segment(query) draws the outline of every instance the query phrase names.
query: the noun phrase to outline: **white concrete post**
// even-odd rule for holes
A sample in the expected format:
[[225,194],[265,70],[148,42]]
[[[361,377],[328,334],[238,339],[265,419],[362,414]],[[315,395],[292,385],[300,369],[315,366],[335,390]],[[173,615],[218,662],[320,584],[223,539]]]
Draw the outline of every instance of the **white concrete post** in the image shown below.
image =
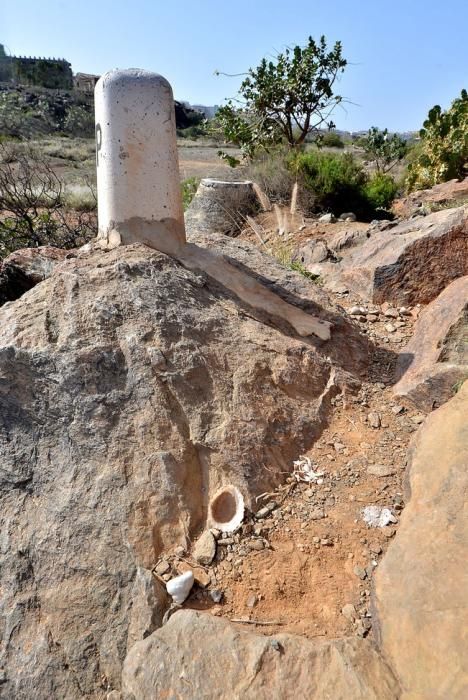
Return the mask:
[[124,70],[113,70],[103,75],[97,83],[95,89],[98,209],[99,237],[112,245],[141,242],[166,253],[175,254],[186,242],[178,163],[174,102],[171,86],[166,79],[156,73],[135,69]]

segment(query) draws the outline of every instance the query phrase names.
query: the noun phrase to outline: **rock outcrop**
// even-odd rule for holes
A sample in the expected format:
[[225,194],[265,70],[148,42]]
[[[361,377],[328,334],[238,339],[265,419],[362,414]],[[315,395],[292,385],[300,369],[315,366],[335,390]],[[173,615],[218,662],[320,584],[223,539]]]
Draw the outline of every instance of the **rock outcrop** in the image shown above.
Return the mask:
[[385,302],[406,306],[418,303],[426,304],[436,298],[448,284],[457,278],[468,274],[468,206],[440,211],[425,217],[418,217],[401,223],[395,227],[373,233],[363,244],[342,252],[343,260],[334,266],[323,262],[323,271],[314,267],[313,271],[323,275],[326,288],[334,288],[338,282],[365,299],[378,304]]
[[282,634],[268,637],[237,629],[227,621],[193,611],[176,612],[163,628],[133,646],[125,662],[123,674],[123,700],[140,700],[151,698],[175,697],[185,700],[197,698],[244,700],[311,698],[315,700],[396,700],[399,696],[399,686],[389,668],[367,640],[355,638],[329,642],[315,642],[294,635]]
[[422,410],[430,411],[440,406],[452,397],[457,383],[468,377],[468,277],[464,276],[453,282],[432,302],[422,311],[415,325],[413,335],[407,346],[403,350],[398,360],[396,370],[398,381],[393,390],[397,396],[406,397]]
[[97,698],[120,686],[121,664],[130,646],[159,625],[167,602],[164,590],[156,588],[149,571],[162,550],[194,538],[205,526],[208,501],[220,486],[231,483],[240,489],[249,507],[254,508],[253,496],[277,484],[298,454],[315,440],[328,416],[331,398],[339,391],[352,390],[367,361],[365,340],[315,284],[277,267],[244,244],[236,251],[235,240],[219,237],[233,244],[222,251],[258,279],[266,269],[265,285],[333,324],[332,340],[325,342],[299,337],[289,325],[249,307],[206,274],[189,270],[172,258],[137,244],[106,252],[81,253],[58,264],[49,278],[0,310],[0,440],[2,456],[0,467],[0,606],[2,698]]
[[203,231],[209,233],[219,233],[231,236],[238,236],[245,224],[246,217],[257,213],[260,209],[260,203],[253,183],[249,181],[222,181],[211,179],[202,179],[195,195],[185,215],[185,219],[187,234],[197,231]]
[[468,522],[466,518],[466,506],[468,491],[468,435],[466,418],[468,414],[468,381],[453,399],[428,417],[416,435],[410,452],[408,502],[402,515],[398,533],[377,570],[376,578],[375,603],[378,616],[382,651],[401,682],[404,698],[431,700],[441,699],[461,700],[468,697],[468,615],[467,611],[468,571]]
[[468,201],[468,177],[461,181],[453,180],[439,184],[429,189],[415,191],[407,196],[395,201],[392,207],[397,216],[408,218],[421,212],[430,211],[432,206],[446,206],[448,202],[452,206],[457,206],[457,202],[462,203]]

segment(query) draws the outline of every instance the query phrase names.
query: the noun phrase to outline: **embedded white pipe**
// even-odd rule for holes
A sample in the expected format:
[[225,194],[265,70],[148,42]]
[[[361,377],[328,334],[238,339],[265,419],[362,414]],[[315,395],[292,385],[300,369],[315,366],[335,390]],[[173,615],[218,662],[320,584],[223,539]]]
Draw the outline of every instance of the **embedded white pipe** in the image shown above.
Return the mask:
[[165,78],[153,72],[135,69],[109,71],[102,76],[95,86],[98,209],[99,237],[111,244],[142,242],[163,252],[174,254],[185,242],[185,230],[178,164],[174,102],[171,86]]
[[242,523],[244,516],[244,499],[238,488],[232,485],[228,485],[219,489],[210,501],[208,518],[210,526],[218,529],[226,533],[230,533],[236,530]]
[[258,281],[235,267],[221,256],[186,242],[183,209],[179,175],[174,104],[171,86],[166,79],[155,73],[137,69],[109,71],[101,77],[95,90],[99,243],[104,247],[138,242],[175,257],[190,269],[201,269],[250,305],[287,321],[300,336],[315,335],[324,340],[330,339],[330,323],[314,317],[285,301]]

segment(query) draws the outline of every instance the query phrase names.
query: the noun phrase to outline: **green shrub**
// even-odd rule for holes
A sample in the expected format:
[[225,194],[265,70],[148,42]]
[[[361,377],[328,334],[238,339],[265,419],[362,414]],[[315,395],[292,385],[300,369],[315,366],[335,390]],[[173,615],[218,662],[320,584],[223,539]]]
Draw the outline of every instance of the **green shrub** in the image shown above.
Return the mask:
[[449,109],[444,112],[438,104],[431,109],[420,133],[421,143],[408,167],[407,187],[409,191],[416,189],[428,188],[436,184],[457,178],[461,179],[468,174],[468,96],[467,90],[462,90],[460,98],[455,99]]
[[200,180],[195,177],[191,177],[186,179],[181,182],[181,186],[183,203],[184,210],[187,209],[196,193]]
[[365,185],[364,189],[365,195],[371,208],[376,209],[388,209],[391,205],[398,191],[398,186],[393,177],[387,174],[375,173]]
[[365,217],[369,215],[369,206],[364,190],[367,180],[366,174],[361,164],[349,153],[339,154],[333,154],[315,150],[304,153],[298,153],[291,156],[289,163],[291,170],[296,173],[303,185],[313,193],[313,208],[317,211],[331,211],[336,214],[352,210],[359,217]]
[[335,132],[326,132],[319,141],[322,146],[333,148],[340,148],[340,149],[344,148],[345,144],[340,135]]

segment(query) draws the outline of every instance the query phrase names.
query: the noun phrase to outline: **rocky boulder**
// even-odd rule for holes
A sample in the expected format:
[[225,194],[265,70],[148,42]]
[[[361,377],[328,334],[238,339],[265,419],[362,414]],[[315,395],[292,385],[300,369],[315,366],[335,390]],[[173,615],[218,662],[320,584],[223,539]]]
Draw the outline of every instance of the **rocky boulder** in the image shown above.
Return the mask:
[[386,302],[404,306],[431,302],[453,280],[468,274],[468,206],[440,211],[429,216],[415,218],[374,234],[361,245],[353,248],[345,256],[339,265],[329,266],[324,270],[326,286],[331,288],[338,281],[363,298],[378,304]]
[[397,380],[394,391],[397,396],[409,398],[419,409],[430,411],[438,407],[451,398],[457,383],[468,377],[468,277],[465,276],[454,281],[432,302],[422,311],[415,325],[412,338],[399,357],[396,370]]
[[468,381],[452,400],[430,415],[417,433],[409,455],[409,482],[405,501],[409,501],[402,515],[398,533],[377,570],[375,581],[375,605],[378,616],[380,643],[383,652],[401,682],[404,698],[461,700],[468,697],[468,659],[467,650],[468,610],[466,602],[468,587],[468,522],[466,516],[468,489],[468,438],[466,418],[468,414]]
[[130,646],[159,626],[167,602],[164,590],[156,587],[149,572],[163,550],[185,545],[205,529],[209,499],[220,486],[232,483],[240,489],[248,507],[255,508],[254,496],[277,485],[296,457],[313,443],[329,416],[331,399],[338,392],[352,390],[367,361],[367,343],[316,285],[253,254],[245,244],[236,252],[234,240],[219,236],[228,242],[229,259],[259,279],[266,269],[265,285],[333,323],[332,339],[325,342],[299,337],[289,325],[249,307],[203,272],[191,271],[172,258],[136,243],[106,252],[89,249],[61,262],[47,279],[0,309],[0,441],[2,457],[0,468],[0,645],[1,693],[4,698],[95,698],[120,687],[121,665]]
[[399,686],[390,669],[367,640],[355,638],[329,642],[315,642],[294,635],[280,634],[272,638],[240,630],[225,620],[218,619],[209,614],[192,611],[176,612],[164,627],[133,646],[125,661],[123,676],[123,700],[140,700],[152,698],[175,697],[185,700],[197,698],[244,700],[311,698],[322,700],[345,698],[349,700],[396,700],[399,696]]
[[429,189],[415,191],[407,196],[395,201],[392,207],[397,216],[407,218],[431,210],[431,207],[446,206],[448,202],[453,206],[457,206],[457,202],[462,203],[468,201],[468,177],[461,181],[453,180],[439,184]]

